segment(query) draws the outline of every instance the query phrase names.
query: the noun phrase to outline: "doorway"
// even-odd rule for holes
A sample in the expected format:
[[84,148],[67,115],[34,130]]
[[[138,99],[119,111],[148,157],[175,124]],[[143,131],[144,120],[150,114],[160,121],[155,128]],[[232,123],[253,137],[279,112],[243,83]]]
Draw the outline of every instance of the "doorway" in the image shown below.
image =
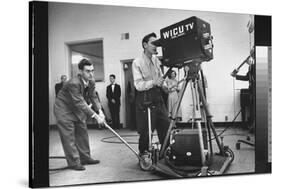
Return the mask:
[[104,81],[104,65],[103,44],[103,40],[101,39],[94,39],[96,40],[87,41],[83,41],[73,42],[67,43],[69,53],[69,57],[70,67],[71,77],[77,76],[78,72],[79,74],[78,63],[83,59],[87,59],[94,63],[95,72],[94,77],[94,78],[96,82],[100,82]]
[[133,59],[128,59],[130,60],[126,60],[120,61],[123,63],[124,75],[125,96],[125,115],[126,115],[125,119],[126,123],[126,127],[131,130],[136,130],[136,122],[135,103],[135,95],[136,93],[134,85],[132,70],[132,65]]

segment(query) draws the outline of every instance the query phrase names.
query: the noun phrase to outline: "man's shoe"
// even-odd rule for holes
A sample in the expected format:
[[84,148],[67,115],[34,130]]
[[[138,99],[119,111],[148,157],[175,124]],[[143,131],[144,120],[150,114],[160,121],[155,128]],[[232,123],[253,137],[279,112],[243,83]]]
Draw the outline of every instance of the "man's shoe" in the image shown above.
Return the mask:
[[83,165],[90,164],[97,164],[101,162],[98,160],[90,159],[86,161],[81,161],[82,166]]
[[151,161],[151,156],[149,152],[147,151],[142,152],[144,153],[140,153],[140,157],[145,161],[143,162],[149,162],[150,159]]
[[139,164],[142,170],[146,171],[151,170],[152,166],[152,162],[151,155],[149,152],[146,151],[140,154],[141,160],[140,159]]
[[83,165],[79,164],[76,165],[72,166],[69,168],[71,169],[79,171],[82,171],[86,169]]

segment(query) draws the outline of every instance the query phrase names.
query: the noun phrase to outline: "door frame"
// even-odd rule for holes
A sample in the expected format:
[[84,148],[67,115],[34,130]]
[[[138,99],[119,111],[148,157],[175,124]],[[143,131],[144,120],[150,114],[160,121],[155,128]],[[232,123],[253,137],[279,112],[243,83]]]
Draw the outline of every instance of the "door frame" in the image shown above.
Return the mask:
[[134,59],[135,58],[131,58],[129,59],[124,59],[120,60],[122,68],[121,71],[122,69],[122,75],[121,73],[122,81],[122,87],[123,85],[122,89],[124,92],[124,113],[123,117],[124,123],[123,122],[124,126],[123,128],[129,128],[129,125],[127,125],[127,116],[128,114],[127,109],[127,105],[128,105],[126,100],[128,97],[127,98],[126,87],[126,82],[125,73],[126,67],[125,69],[125,64],[132,64],[132,63]]

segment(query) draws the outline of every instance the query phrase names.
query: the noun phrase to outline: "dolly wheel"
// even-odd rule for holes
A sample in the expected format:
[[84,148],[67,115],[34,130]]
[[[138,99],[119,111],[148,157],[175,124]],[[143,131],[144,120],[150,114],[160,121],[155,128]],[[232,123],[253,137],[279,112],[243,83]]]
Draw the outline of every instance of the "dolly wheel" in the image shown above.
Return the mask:
[[[197,174],[196,172],[196,176],[203,176],[201,171],[200,170]],[[207,175],[205,176],[212,176],[213,174],[209,171],[207,171]]]
[[240,142],[237,142],[236,145],[236,149],[239,150],[240,148]]
[[139,161],[139,165],[141,169],[145,171],[149,171],[152,170],[153,165],[152,160],[153,159],[148,158],[150,159],[147,158],[145,159],[143,159]]

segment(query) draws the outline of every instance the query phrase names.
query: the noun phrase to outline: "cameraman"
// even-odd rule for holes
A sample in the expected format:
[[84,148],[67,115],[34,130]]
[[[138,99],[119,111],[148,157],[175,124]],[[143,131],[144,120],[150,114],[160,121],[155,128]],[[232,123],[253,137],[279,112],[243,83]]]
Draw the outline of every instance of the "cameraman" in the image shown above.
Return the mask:
[[142,46],[144,50],[140,57],[136,58],[133,62],[132,66],[132,70],[134,82],[134,85],[136,89],[136,117],[137,129],[140,136],[139,139],[139,148],[140,156],[146,161],[149,156],[149,144],[148,123],[147,107],[145,105],[150,104],[151,110],[151,127],[152,131],[156,128],[159,140],[162,145],[168,130],[169,124],[168,113],[161,94],[162,90],[168,90],[164,83],[163,74],[160,68],[160,62],[156,55],[157,53],[156,46],[151,43],[156,40],[156,33],[152,33],[145,36],[142,41]]

